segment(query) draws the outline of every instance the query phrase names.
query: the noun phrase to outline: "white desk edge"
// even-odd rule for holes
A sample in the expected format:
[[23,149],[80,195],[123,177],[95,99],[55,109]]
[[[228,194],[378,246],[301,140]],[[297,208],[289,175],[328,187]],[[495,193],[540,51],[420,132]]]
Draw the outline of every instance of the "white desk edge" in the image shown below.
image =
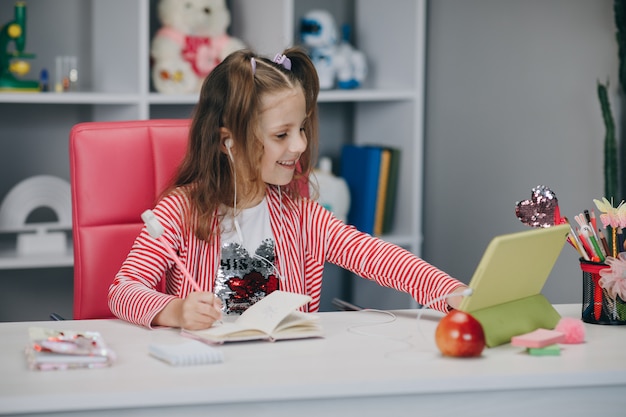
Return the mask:
[[[226,363],[191,367],[172,367],[149,356],[146,347],[151,343],[177,343],[183,340],[175,329],[146,330],[117,320],[0,323],[0,361],[3,377],[0,381],[0,413],[103,412],[124,409],[153,414],[176,406],[176,412],[216,410],[254,410],[257,415],[262,415],[258,404],[280,404],[285,416],[297,409],[302,415],[308,401],[319,407],[341,406],[360,415],[367,415],[388,402],[401,408],[414,403],[423,411],[445,397],[447,405],[454,406],[453,399],[479,399],[488,394],[491,402],[499,395],[506,404],[551,395],[553,404],[558,404],[558,394],[568,399],[569,406],[584,393],[593,390],[596,398],[612,402],[594,410],[626,409],[626,396],[616,394],[626,390],[626,326],[585,325],[587,342],[579,345],[564,345],[560,357],[533,357],[509,344],[485,350],[479,359],[442,358],[434,344],[434,330],[441,314],[430,310],[424,313],[418,325],[415,320],[418,310],[399,310],[393,323],[388,315],[378,312],[348,312],[318,313],[326,334],[326,338],[294,341],[241,343],[221,346]],[[103,369],[41,372],[27,370],[22,350],[28,341],[28,326],[44,326],[53,328],[100,331],[119,356],[113,367]],[[580,305],[562,305],[556,307],[563,316],[580,317]]]

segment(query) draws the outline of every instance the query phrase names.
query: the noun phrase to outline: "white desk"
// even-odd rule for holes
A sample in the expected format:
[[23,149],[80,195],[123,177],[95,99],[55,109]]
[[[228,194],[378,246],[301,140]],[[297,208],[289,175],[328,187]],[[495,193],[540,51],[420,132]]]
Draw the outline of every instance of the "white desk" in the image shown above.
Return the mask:
[[[401,415],[489,416],[626,416],[626,326],[586,325],[587,343],[578,345],[564,345],[560,356],[533,357],[508,344],[485,350],[481,359],[441,358],[434,344],[434,330],[441,313],[426,311],[417,327],[415,310],[396,311],[397,320],[390,324],[354,327],[358,323],[375,323],[389,320],[389,316],[373,312],[320,313],[326,338],[276,342],[255,342],[220,346],[225,356],[224,364],[189,367],[172,367],[147,355],[149,343],[169,343],[183,340],[174,329],[145,330],[117,320],[0,323],[0,414],[119,415],[137,416],[174,415],[335,416],[393,417]],[[104,369],[40,372],[27,370],[23,351],[28,339],[27,328],[33,325],[64,329],[100,331],[119,358],[112,367]],[[556,306],[563,316],[580,317],[580,305]]]

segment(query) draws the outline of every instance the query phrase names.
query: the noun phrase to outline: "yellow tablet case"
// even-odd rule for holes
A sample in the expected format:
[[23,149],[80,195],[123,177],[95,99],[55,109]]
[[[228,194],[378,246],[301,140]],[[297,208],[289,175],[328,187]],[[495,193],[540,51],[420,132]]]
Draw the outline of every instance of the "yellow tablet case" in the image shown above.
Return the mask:
[[475,317],[481,324],[485,333],[487,347],[491,347],[510,342],[511,337],[541,328],[553,329],[561,318],[551,303],[540,293],[566,241],[570,226],[566,224],[546,228],[535,229],[498,236],[492,239],[474,273],[469,285],[473,290],[471,297],[465,297],[459,308]]

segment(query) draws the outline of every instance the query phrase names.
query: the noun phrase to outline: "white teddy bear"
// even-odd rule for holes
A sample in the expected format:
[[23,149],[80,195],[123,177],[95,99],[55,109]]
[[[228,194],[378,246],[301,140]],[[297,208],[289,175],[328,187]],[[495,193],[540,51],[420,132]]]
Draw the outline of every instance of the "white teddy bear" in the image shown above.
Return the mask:
[[181,94],[199,92],[203,81],[213,68],[232,52],[245,47],[242,41],[227,34],[227,29],[231,22],[231,16],[225,0],[160,0],[158,4],[158,16],[162,25],[153,38],[151,47],[152,67],[152,78],[155,89],[160,93]]

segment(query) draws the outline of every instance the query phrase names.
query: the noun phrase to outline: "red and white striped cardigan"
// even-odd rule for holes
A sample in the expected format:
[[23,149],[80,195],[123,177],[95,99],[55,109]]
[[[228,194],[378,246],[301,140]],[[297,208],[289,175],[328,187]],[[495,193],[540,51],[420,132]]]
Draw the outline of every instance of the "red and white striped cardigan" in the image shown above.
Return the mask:
[[[463,284],[403,248],[358,231],[354,226],[344,224],[316,202],[308,199],[293,200],[273,187],[268,187],[267,197],[272,231],[276,241],[276,266],[281,275],[280,290],[308,294],[313,298],[306,308],[312,313],[319,309],[324,262],[333,263],[367,279],[373,280],[381,285],[409,293],[418,303],[423,304],[449,293]],[[193,290],[168,254],[144,227],[136,239],[130,252],[109,289],[108,299],[111,312],[119,318],[148,328],[156,315],[174,297],[184,297]],[[164,227],[164,237],[203,290],[212,291],[220,258],[220,246],[219,237],[210,242],[197,239],[191,226],[184,229],[182,216],[189,203],[183,192],[170,194],[160,201],[153,211]],[[435,303],[430,307],[443,312],[447,311],[447,303],[443,300]],[[165,277],[165,286],[160,285]]]

